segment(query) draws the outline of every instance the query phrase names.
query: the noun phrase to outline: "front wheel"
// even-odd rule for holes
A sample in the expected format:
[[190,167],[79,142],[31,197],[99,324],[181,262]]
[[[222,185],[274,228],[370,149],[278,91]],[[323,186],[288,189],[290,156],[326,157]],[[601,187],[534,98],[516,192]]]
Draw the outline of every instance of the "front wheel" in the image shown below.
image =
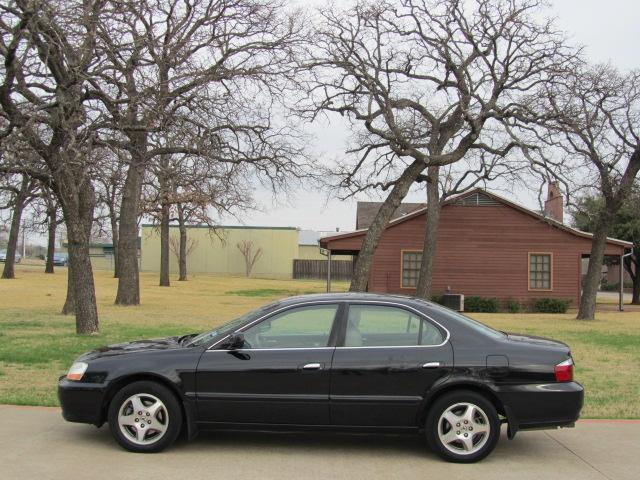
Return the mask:
[[165,387],[157,383],[149,381],[140,381],[129,384],[116,393],[109,406],[108,416],[109,426],[112,434],[118,443],[127,450],[142,453],[151,453],[158,452],[171,445],[179,435],[182,425],[182,412],[178,401],[173,393]]
[[429,411],[426,423],[426,436],[430,448],[447,461],[462,463],[470,463],[478,461],[484,458],[492,452],[496,445],[500,434],[500,423],[497,412],[493,404],[480,394],[469,391],[460,391],[447,394],[437,400]]

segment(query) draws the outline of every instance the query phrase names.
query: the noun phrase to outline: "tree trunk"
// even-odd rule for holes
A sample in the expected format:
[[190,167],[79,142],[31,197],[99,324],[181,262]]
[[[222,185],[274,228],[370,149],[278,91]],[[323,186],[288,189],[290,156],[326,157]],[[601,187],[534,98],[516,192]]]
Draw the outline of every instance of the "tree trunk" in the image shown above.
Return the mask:
[[60,193],[60,203],[63,209],[67,230],[69,255],[68,284],[67,300],[63,312],[67,311],[71,306],[66,304],[71,300],[76,317],[76,333],[83,335],[94,334],[98,332],[99,328],[94,281],[89,252],[89,248],[95,203],[95,193],[90,182],[85,181],[74,191],[64,191]]
[[55,244],[57,224],[57,212],[55,207],[48,207],[48,236],[47,253],[46,260],[45,273],[52,274],[54,273],[54,264]]
[[169,270],[170,266],[170,224],[169,226],[170,220],[169,204],[163,203],[161,210],[160,237],[160,277],[159,286],[170,286]]
[[632,301],[630,302],[634,305],[640,305],[640,275],[636,275],[636,277],[633,282],[632,297]]
[[160,199],[161,205],[160,236],[160,275],[159,286],[170,286],[169,270],[170,268],[170,205],[168,195],[168,187],[167,182],[163,175],[160,175]]
[[119,305],[140,305],[140,295],[138,261],[138,224],[139,208],[144,170],[144,158],[141,150],[134,148],[123,191],[123,196],[120,211],[119,238],[118,243],[119,269],[118,288],[115,303]]
[[73,292],[73,287],[72,266],[69,260],[67,271],[67,290],[65,302],[62,309],[61,313],[64,315],[75,315],[75,300]]
[[109,212],[112,235],[113,256],[114,266],[114,278],[119,278],[119,263],[118,238],[119,240],[118,231],[118,222],[117,213],[114,206],[109,206]]
[[432,281],[436,248],[438,228],[441,209],[439,187],[439,167],[428,167],[427,200],[427,208],[426,227],[422,258],[418,282],[416,292],[417,297],[429,300],[432,295]]
[[577,319],[584,320],[592,320],[595,316],[597,296],[598,289],[601,279],[604,256],[606,245],[607,236],[612,223],[613,216],[609,212],[605,211],[600,215],[594,232],[587,273],[583,283],[583,289],[578,312]]
[[15,273],[14,269],[18,238],[20,234],[20,228],[22,215],[29,187],[29,178],[25,175],[23,175],[20,189],[15,198],[11,224],[6,253],[5,261],[2,276],[3,279],[15,279]]
[[631,256],[625,258],[624,265],[625,269],[629,274],[631,278],[632,282],[632,299],[631,303],[635,305],[640,305],[640,252],[635,251]]
[[98,318],[92,269],[89,252],[89,247],[90,235],[82,235],[77,239],[74,235],[70,235],[69,242],[69,263],[71,267],[69,271],[71,278],[76,318],[76,333],[82,335],[94,334],[98,332]]
[[187,281],[187,229],[183,222],[179,227],[180,236],[179,241],[179,281]]
[[370,271],[373,261],[373,257],[380,239],[393,214],[407,194],[410,188],[418,176],[426,167],[425,163],[418,161],[414,161],[400,176],[382,205],[368,229],[355,263],[354,267],[352,280],[350,286],[350,291],[365,291],[368,283]]

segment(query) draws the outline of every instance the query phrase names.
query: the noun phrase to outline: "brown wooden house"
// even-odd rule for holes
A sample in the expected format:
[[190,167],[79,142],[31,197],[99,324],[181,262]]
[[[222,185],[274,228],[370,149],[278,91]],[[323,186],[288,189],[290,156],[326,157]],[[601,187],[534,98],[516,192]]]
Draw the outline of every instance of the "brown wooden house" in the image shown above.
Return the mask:
[[[582,258],[591,252],[592,235],[562,224],[563,199],[556,186],[551,185],[544,214],[533,211],[482,189],[477,189],[450,199],[443,204],[438,234],[433,282],[435,295],[447,292],[503,299],[512,298],[527,304],[533,299],[545,297],[568,299],[576,306],[581,295]],[[368,291],[412,295],[415,291],[422,254],[426,219],[426,208],[421,208],[391,221],[382,237],[375,255],[368,285]],[[331,254],[358,254],[367,229],[321,238],[320,245]],[[631,243],[615,239],[608,239],[605,255],[620,257],[631,247]]]

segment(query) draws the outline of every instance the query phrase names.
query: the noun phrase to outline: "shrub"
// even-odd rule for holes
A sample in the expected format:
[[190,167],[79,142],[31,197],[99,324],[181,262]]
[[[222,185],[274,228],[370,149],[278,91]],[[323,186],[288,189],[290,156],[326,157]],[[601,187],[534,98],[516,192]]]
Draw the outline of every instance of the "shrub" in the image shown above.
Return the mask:
[[431,300],[433,302],[442,305],[443,303],[443,295],[432,295]]
[[534,301],[532,305],[532,311],[538,313],[566,313],[567,310],[571,302],[570,300],[559,299],[555,298],[541,298]]
[[522,309],[521,305],[519,301],[513,298],[509,297],[505,302],[505,310],[510,313],[519,313]]
[[[603,282],[600,288],[601,291],[619,291],[619,282],[617,283],[609,283]],[[629,289],[633,287],[633,286],[632,282],[626,282],[625,281],[624,286],[625,289]]]
[[467,312],[496,313],[499,309],[499,301],[495,298],[487,298],[476,296],[470,296],[465,298],[464,303],[464,310]]

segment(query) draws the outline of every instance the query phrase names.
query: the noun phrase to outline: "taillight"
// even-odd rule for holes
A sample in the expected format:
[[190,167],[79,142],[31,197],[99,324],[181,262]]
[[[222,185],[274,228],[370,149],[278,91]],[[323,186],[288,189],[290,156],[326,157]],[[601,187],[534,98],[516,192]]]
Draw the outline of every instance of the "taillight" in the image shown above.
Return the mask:
[[573,368],[574,364],[572,359],[570,358],[565,361],[558,364],[554,367],[555,376],[557,382],[569,382],[573,380]]

